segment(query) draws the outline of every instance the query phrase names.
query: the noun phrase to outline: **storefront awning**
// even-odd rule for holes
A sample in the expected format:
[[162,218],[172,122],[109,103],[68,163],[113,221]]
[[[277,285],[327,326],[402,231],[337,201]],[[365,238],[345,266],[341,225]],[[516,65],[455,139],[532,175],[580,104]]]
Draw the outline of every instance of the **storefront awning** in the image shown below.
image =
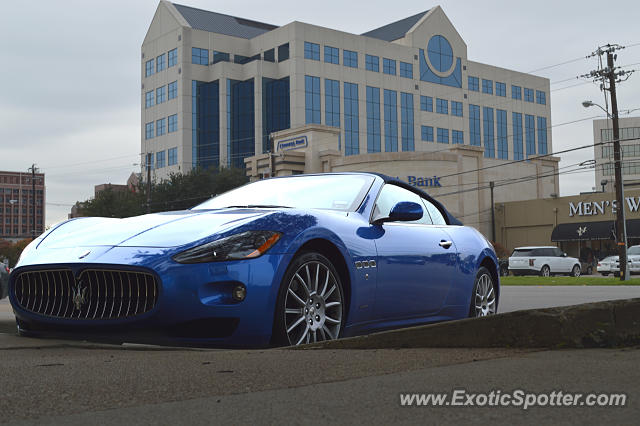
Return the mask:
[[[587,222],[559,224],[552,230],[551,241],[571,241],[594,240],[609,240],[614,239],[614,221],[598,221],[594,222]],[[640,238],[640,219],[626,220],[627,238]]]

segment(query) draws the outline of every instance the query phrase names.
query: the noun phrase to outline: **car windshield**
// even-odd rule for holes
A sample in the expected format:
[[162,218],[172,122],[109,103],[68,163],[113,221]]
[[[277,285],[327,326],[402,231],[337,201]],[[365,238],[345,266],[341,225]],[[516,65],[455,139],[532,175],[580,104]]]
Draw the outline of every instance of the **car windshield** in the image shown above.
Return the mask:
[[266,179],[248,184],[217,196],[193,208],[194,210],[215,209],[231,207],[246,207],[253,208],[268,207],[313,208],[346,211],[353,211],[358,207],[373,182],[374,176],[351,174],[328,175],[313,175]]
[[630,255],[639,255],[640,253],[640,246],[632,246],[627,250],[627,254]]

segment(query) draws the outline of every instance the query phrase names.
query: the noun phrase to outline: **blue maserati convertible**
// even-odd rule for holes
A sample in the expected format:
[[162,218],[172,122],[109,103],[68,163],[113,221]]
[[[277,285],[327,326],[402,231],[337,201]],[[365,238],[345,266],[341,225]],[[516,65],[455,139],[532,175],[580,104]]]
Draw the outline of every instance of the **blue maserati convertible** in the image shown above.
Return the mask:
[[438,202],[425,193],[397,179],[370,173],[340,173],[281,177],[251,183],[215,197],[187,211],[175,211],[128,218],[76,218],[60,224],[33,241],[23,252],[10,278],[9,295],[17,321],[18,332],[23,335],[58,335],[194,345],[243,346],[296,345],[423,323],[495,314],[499,296],[498,260],[490,243],[475,229],[463,226]]

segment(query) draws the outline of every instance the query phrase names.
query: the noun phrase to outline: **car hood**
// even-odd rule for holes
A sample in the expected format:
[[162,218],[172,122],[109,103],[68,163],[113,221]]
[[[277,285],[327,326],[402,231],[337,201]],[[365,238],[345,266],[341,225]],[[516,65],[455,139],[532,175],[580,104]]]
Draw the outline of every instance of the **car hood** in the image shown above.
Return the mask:
[[271,211],[248,209],[225,209],[208,211],[204,210],[182,211],[159,213],[121,219],[107,218],[79,218],[61,224],[51,232],[38,244],[38,248],[60,248],[105,246],[138,247],[174,247],[190,243],[262,216]]

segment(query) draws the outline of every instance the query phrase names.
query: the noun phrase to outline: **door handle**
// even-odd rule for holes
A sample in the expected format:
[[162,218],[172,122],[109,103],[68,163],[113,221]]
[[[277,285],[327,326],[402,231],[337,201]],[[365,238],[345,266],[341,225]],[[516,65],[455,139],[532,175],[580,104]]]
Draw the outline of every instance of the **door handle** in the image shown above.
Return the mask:
[[452,244],[452,241],[449,241],[441,240],[439,244],[442,247],[446,249],[450,248]]

